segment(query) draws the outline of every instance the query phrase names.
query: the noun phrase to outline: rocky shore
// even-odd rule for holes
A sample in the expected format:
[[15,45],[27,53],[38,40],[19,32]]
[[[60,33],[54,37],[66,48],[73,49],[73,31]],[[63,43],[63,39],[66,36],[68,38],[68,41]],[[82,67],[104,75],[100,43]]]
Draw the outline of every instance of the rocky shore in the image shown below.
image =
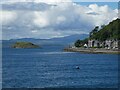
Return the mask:
[[120,50],[116,49],[112,49],[98,48],[65,48],[64,51],[69,52],[75,52],[88,53],[97,53],[110,54],[120,54]]

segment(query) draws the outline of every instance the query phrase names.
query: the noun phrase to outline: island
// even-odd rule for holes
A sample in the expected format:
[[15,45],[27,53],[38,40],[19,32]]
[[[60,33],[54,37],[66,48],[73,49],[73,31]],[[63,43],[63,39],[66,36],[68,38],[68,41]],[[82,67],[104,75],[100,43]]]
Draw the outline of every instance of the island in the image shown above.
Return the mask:
[[102,53],[115,54],[113,53],[118,54],[120,54],[120,30],[119,25],[120,27],[120,20],[119,18],[115,20],[114,20],[107,25],[97,26],[92,30],[91,31],[89,34],[89,37],[84,39],[85,40],[79,40],[79,39],[75,41],[77,42],[73,43],[75,44],[71,46],[64,49],[64,51],[80,52],[85,53]]
[[41,47],[30,42],[17,42],[13,44],[12,47],[13,48],[37,48]]

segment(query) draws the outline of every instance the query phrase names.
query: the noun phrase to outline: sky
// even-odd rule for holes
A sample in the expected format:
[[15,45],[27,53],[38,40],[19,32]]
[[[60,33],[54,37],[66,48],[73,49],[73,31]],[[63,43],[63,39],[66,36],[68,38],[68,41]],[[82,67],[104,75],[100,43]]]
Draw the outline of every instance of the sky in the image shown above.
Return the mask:
[[76,0],[66,0],[66,3],[65,0],[2,0],[1,4],[0,5],[2,5],[2,9],[0,11],[0,24],[2,27],[2,37],[1,39],[7,40],[11,39],[24,38],[29,38],[46,39],[58,37],[63,37],[75,34],[87,34],[96,26],[106,25],[110,22],[118,18],[118,2],[112,2],[112,0],[109,1],[111,2],[96,2],[93,0],[93,2],[90,2],[87,0],[84,2]]
[[94,4],[95,3],[100,6],[108,5],[110,8],[114,9],[118,9],[118,2],[77,2],[75,3],[80,3],[78,4],[89,6],[90,4]]

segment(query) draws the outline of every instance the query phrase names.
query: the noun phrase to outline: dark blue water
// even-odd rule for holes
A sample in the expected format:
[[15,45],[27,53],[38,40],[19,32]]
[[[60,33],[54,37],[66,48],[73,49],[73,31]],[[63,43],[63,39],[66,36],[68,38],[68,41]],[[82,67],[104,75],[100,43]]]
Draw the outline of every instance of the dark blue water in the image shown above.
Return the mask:
[[[37,49],[17,49],[7,48],[3,48],[3,64],[2,62],[3,68],[3,88],[14,87],[36,88],[53,87],[64,87],[83,88],[105,88],[109,87],[110,88],[114,88],[118,86],[118,57],[117,55],[107,54],[86,54],[67,52],[63,52],[63,47],[61,46],[44,46],[44,47]],[[74,67],[79,66],[80,68],[79,70]]]

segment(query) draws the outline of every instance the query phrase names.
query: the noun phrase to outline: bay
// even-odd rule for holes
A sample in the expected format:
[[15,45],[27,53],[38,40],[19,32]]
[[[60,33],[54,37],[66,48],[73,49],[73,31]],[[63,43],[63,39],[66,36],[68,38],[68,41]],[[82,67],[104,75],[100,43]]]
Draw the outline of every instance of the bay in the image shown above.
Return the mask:
[[[63,50],[64,46],[46,45],[47,46],[42,46],[42,48],[34,49],[21,49],[7,48],[3,48],[2,63],[2,74],[3,78],[2,83],[3,88],[30,88],[48,88],[52,87],[56,88],[62,88],[66,87],[77,88],[116,88],[118,85],[118,55],[112,54],[86,54],[74,52],[64,52]],[[80,67],[80,69],[76,69],[76,65]]]

